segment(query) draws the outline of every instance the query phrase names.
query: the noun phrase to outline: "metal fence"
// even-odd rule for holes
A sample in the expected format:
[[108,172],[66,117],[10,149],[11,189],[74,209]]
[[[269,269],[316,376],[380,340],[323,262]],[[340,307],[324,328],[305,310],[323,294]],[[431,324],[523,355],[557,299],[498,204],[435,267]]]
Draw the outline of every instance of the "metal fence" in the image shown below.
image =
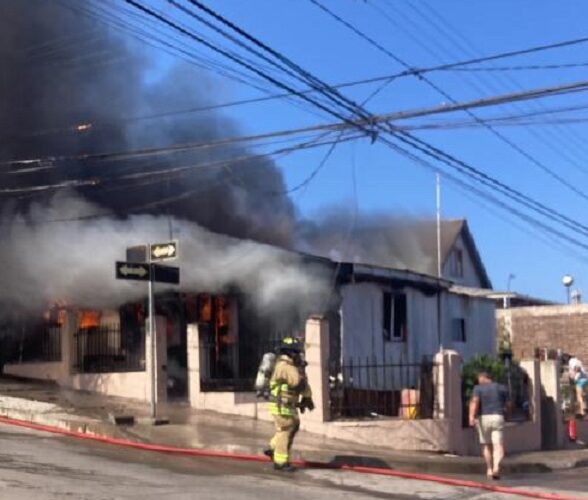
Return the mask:
[[137,332],[123,332],[118,325],[81,329],[74,335],[76,359],[74,367],[80,373],[132,372],[145,370],[145,336],[142,330]]
[[511,420],[524,421],[532,418],[530,400],[531,396],[530,389],[530,382],[528,374],[519,366],[514,364],[507,370],[505,383],[511,404],[511,411],[509,417]]
[[3,347],[6,351],[3,356],[4,362],[11,363],[57,362],[61,361],[61,327],[50,325],[39,325],[35,327],[28,327],[22,326],[14,330],[11,330],[10,335],[5,335],[3,342]]
[[419,363],[400,362],[394,363],[380,363],[366,360],[350,359],[347,363],[342,365],[340,374],[331,381],[330,396],[332,417],[336,419],[347,418],[373,418],[381,416],[411,418],[432,418],[435,405],[435,396],[433,376],[436,365],[430,359],[424,359]]
[[202,391],[216,391],[245,392],[252,391],[258,367],[264,353],[269,352],[275,352],[281,340],[273,339],[250,343],[233,343],[229,344],[215,343],[200,344],[200,382]]

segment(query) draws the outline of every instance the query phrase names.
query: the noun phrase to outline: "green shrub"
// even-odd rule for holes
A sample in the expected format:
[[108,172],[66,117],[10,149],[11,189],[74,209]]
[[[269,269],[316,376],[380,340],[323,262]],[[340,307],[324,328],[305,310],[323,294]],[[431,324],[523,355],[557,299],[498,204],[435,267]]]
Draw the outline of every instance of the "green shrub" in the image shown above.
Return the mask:
[[482,371],[488,372],[494,381],[505,385],[507,381],[507,372],[503,363],[499,358],[486,355],[481,355],[473,358],[462,367],[462,388],[464,408],[471,398],[474,386],[477,384],[477,376]]

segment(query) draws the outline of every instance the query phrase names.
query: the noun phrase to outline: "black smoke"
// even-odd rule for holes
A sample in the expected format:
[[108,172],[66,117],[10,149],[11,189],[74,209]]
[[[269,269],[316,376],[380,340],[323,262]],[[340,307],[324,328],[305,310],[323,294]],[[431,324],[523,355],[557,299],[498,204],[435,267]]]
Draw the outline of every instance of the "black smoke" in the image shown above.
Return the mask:
[[[132,117],[205,106],[220,100],[214,88],[220,83],[215,78],[179,59],[172,68],[157,67],[157,52],[116,29],[88,16],[84,9],[96,10],[96,6],[124,17],[115,7],[119,2],[93,2],[82,0],[0,0],[0,161],[18,159],[118,152],[190,142],[207,142],[241,134],[235,122],[216,111],[171,116],[151,120],[127,121]],[[281,245],[290,245],[294,220],[294,207],[285,193],[282,175],[270,158],[255,158],[228,166],[190,169],[178,175],[124,179],[120,176],[240,158],[253,152],[241,146],[229,146],[195,152],[144,158],[91,159],[47,162],[27,173],[14,173],[23,166],[0,166],[0,188],[14,189],[76,181],[94,181],[91,186],[76,186],[77,194],[121,219],[137,213],[167,215],[192,221],[216,232]],[[33,203],[50,202],[56,191],[22,195],[0,194],[0,204],[25,213]]]

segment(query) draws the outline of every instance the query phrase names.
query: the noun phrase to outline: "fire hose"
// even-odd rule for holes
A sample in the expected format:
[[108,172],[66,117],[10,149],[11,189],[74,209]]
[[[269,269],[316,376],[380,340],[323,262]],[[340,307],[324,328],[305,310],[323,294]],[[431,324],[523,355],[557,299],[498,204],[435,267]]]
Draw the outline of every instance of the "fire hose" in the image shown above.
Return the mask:
[[[76,438],[147,451],[205,458],[215,458],[254,462],[268,462],[269,458],[262,455],[257,455],[206,449],[173,447],[171,446],[139,442],[128,440],[78,432],[52,426],[0,416],[0,423]],[[580,500],[580,498],[562,495],[555,493],[547,493],[479,482],[427,474],[405,472],[392,469],[351,465],[341,465],[324,462],[316,462],[300,460],[292,462],[299,468],[334,469],[366,474],[370,474],[433,482],[450,486],[478,489],[499,493],[546,500]]]

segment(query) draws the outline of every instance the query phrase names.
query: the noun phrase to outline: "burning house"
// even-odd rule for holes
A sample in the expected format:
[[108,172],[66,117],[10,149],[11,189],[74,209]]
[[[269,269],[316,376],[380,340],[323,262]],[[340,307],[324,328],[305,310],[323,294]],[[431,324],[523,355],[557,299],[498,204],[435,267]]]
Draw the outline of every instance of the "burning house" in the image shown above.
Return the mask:
[[[257,364],[263,353],[274,348],[277,341],[285,334],[303,335],[307,318],[317,314],[328,320],[329,354],[324,367],[334,380],[343,380],[362,390],[398,390],[419,385],[417,371],[409,373],[406,367],[419,366],[423,359],[430,359],[442,347],[457,350],[465,359],[477,353],[492,353],[495,349],[495,306],[492,300],[467,294],[464,287],[454,287],[451,281],[412,271],[351,262],[339,262],[212,234],[201,229],[192,239],[186,238],[181,264],[185,278],[179,291],[163,289],[156,294],[155,313],[157,318],[160,377],[162,397],[186,399],[194,403],[194,394],[250,392]],[[12,343],[13,357],[4,365],[4,374],[54,380],[65,386],[142,399],[149,398],[147,370],[149,353],[145,341],[146,306],[142,284],[130,286],[121,306],[96,307],[55,304],[36,327]],[[115,280],[112,274],[104,279],[104,285],[114,293],[126,284]],[[196,383],[189,373],[196,357],[198,366]],[[103,261],[104,267],[112,267],[113,259]],[[204,266],[198,264],[209,256]]]
[[[285,333],[304,333],[308,317],[319,314],[328,319],[329,352],[320,365],[335,379],[377,388],[390,372],[365,366],[357,373],[352,366],[417,363],[442,347],[453,347],[465,356],[494,350],[494,316],[492,302],[452,291],[449,283],[488,288],[490,284],[466,224],[450,222],[442,228],[443,276],[435,278],[436,250],[429,223],[416,225],[387,218],[358,217],[351,232],[345,215],[312,224],[298,218],[281,173],[269,155],[225,139],[236,136],[237,125],[215,108],[215,82],[187,64],[163,64],[155,71],[144,46],[122,38],[120,33],[81,15],[74,3],[68,9],[55,2],[4,0],[0,6],[0,46],[12,49],[2,56],[5,78],[0,80],[0,159],[11,166],[0,171],[0,259],[4,264],[0,278],[0,340],[5,374],[51,380],[67,387],[147,400],[150,393],[148,371],[150,353],[145,341],[146,290],[142,284],[114,280],[113,263],[123,258],[125,247],[169,239],[180,239],[181,288],[158,286],[156,298],[159,389],[160,395],[188,399],[194,405],[217,400],[198,395],[248,390],[260,355]],[[224,143],[222,147],[183,149],[174,145]],[[169,109],[202,109],[200,113],[170,114]],[[130,154],[146,148],[160,150],[158,155]]]

